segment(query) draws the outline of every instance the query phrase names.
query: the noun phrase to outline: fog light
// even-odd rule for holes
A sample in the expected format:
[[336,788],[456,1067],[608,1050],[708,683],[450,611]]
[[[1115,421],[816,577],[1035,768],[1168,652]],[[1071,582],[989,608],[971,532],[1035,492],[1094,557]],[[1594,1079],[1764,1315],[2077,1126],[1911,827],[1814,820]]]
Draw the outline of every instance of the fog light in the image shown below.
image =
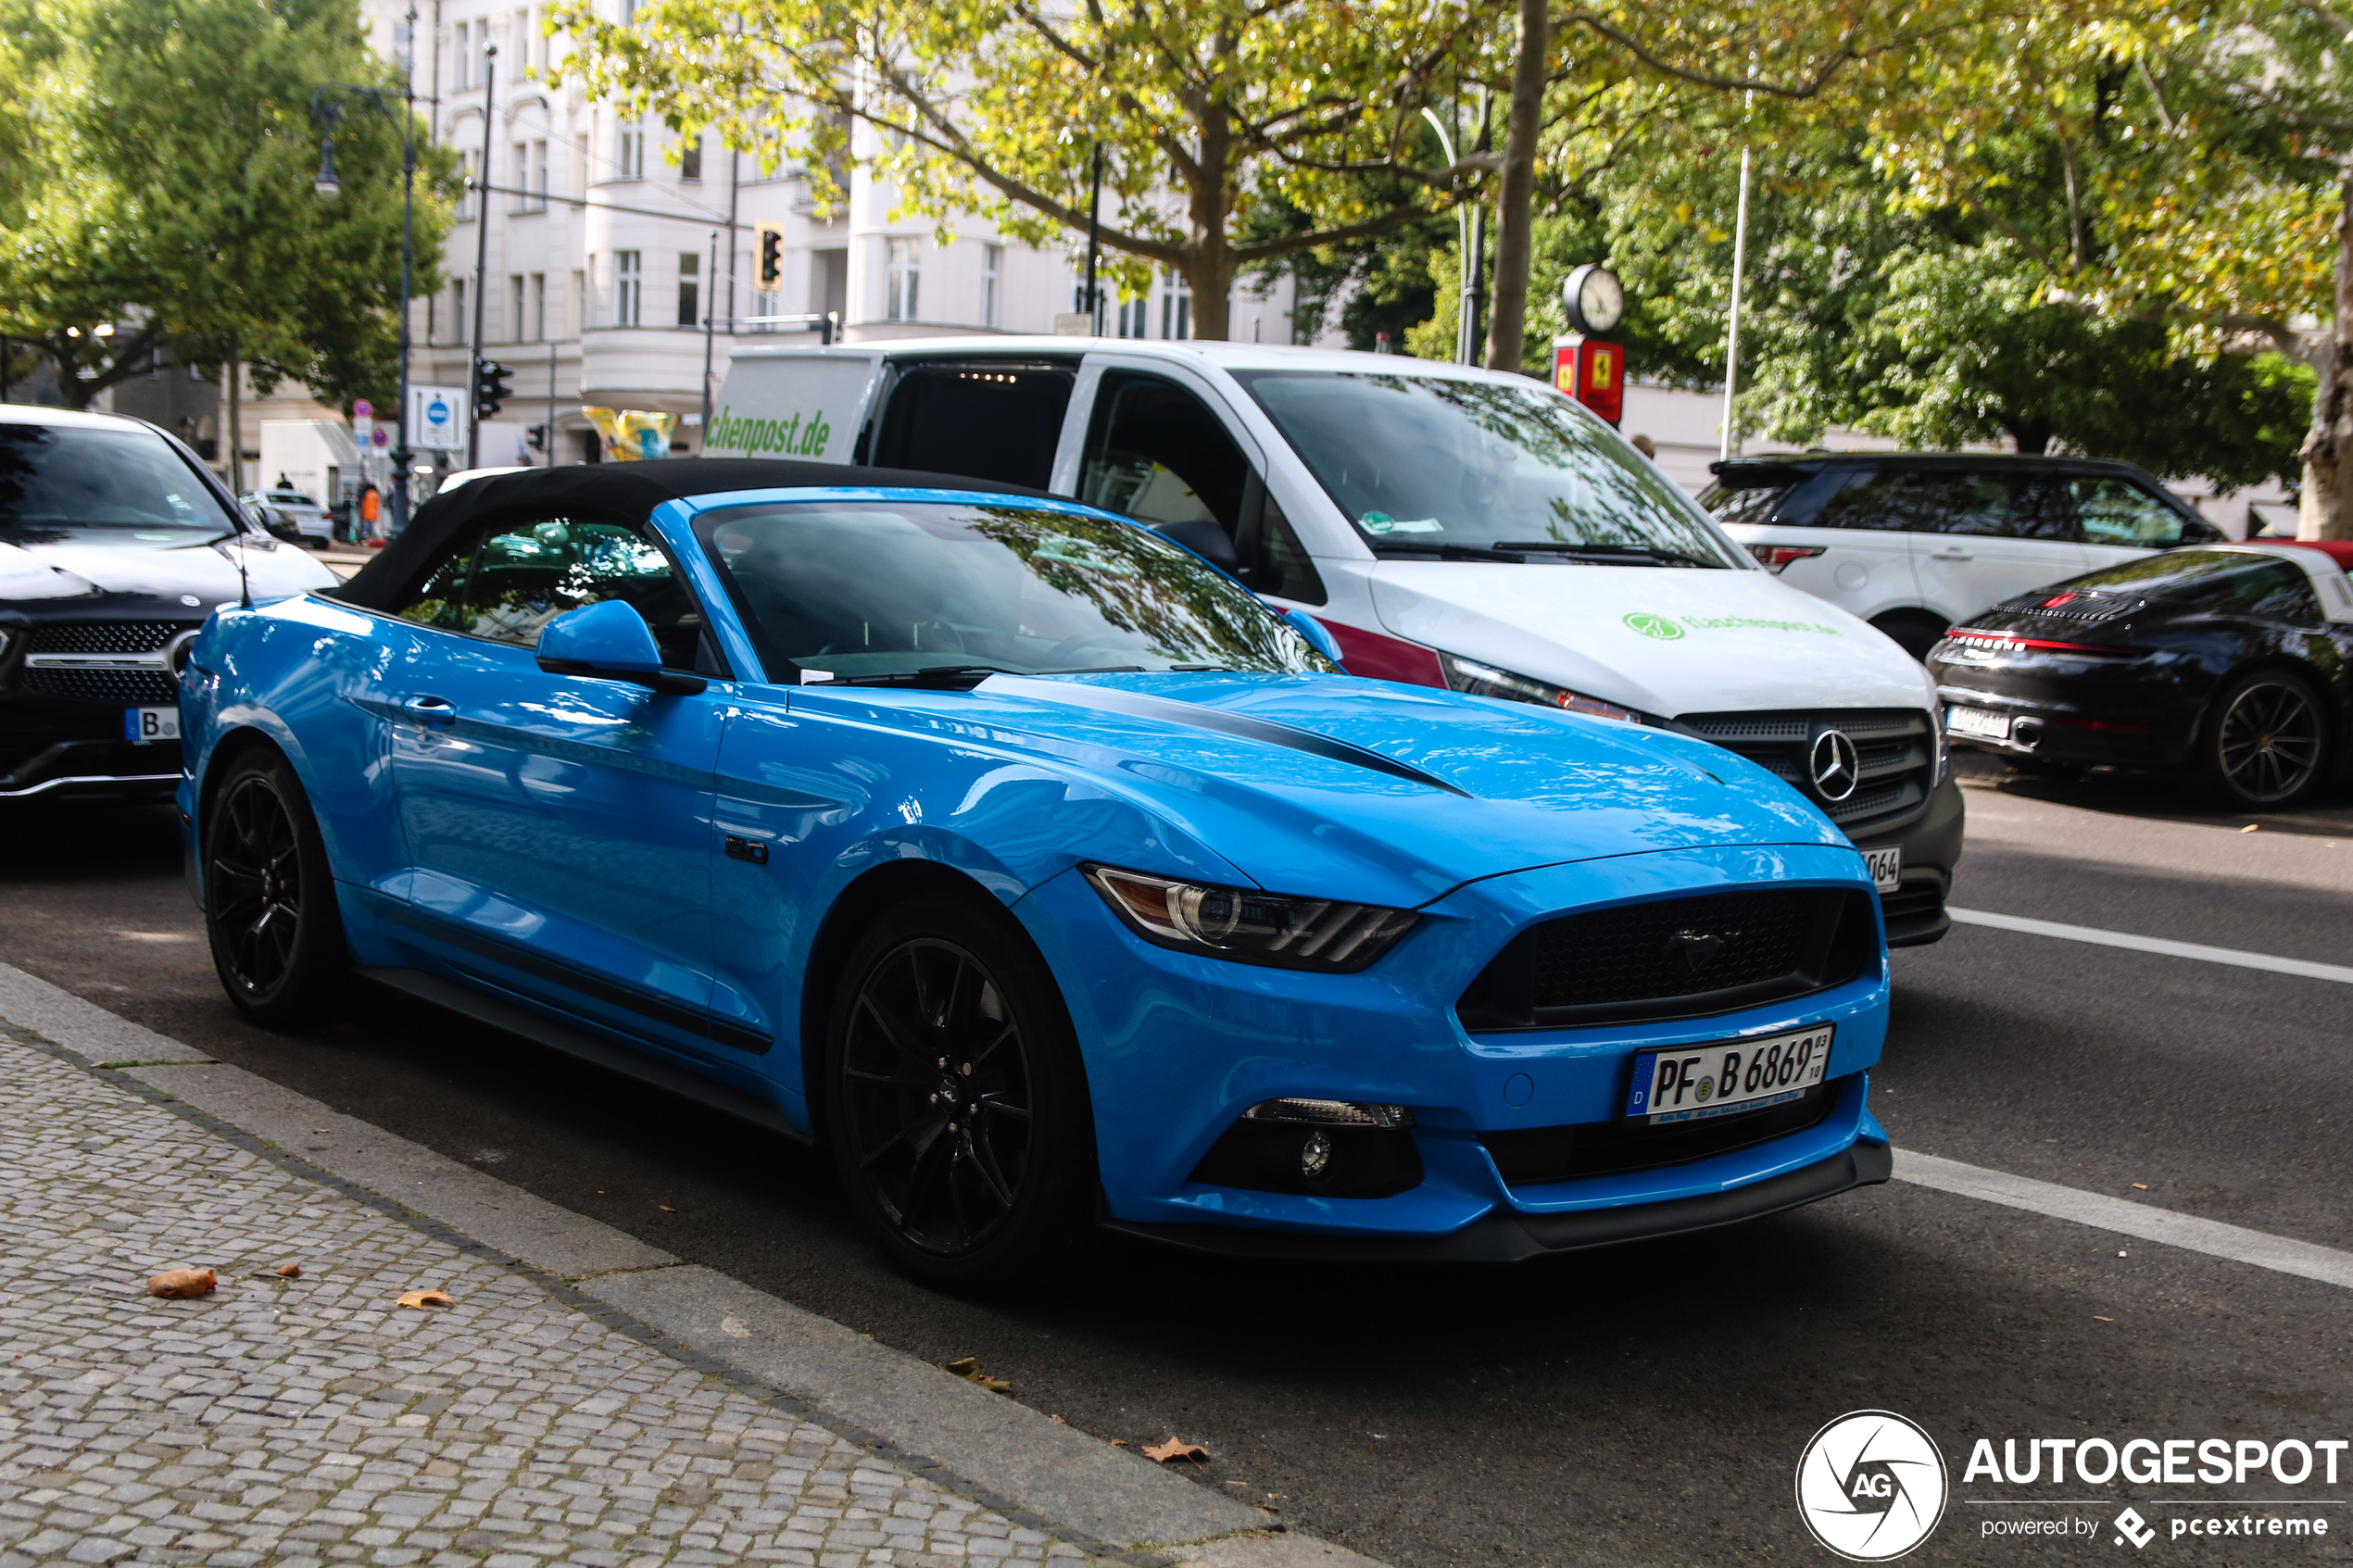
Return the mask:
[[1300,1163],[1302,1174],[1312,1180],[1322,1176],[1329,1163],[1332,1153],[1332,1143],[1328,1135],[1321,1129],[1309,1133],[1301,1146]]

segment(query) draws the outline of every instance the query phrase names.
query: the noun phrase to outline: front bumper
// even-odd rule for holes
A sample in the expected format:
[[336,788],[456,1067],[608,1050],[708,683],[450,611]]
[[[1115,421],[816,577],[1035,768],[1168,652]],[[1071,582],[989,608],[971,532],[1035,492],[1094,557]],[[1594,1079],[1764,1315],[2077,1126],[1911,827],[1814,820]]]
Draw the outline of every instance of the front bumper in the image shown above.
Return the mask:
[[[1699,1228],[1802,1203],[1875,1177],[1870,1153],[1839,1165],[1852,1149],[1886,1141],[1867,1110],[1868,1075],[1885,1037],[1887,966],[1875,955],[1857,977],[1820,992],[1721,1015],[1470,1035],[1454,1014],[1454,1000],[1516,930],[1583,908],[1761,885],[1859,887],[1852,851],[1811,845],[1667,851],[1532,870],[1470,884],[1423,909],[1424,923],[1380,962],[1358,975],[1314,974],[1241,965],[1151,947],[1132,937],[1076,874],[1053,878],[1014,905],[1062,984],[1088,1070],[1106,1223],[1126,1233],[1222,1249],[1302,1256],[1509,1257]],[[1506,1180],[1486,1138],[1507,1132],[1549,1136],[1617,1121],[1637,1050],[1756,1037],[1824,1022],[1837,1026],[1818,1117],[1789,1133],[1672,1162],[1617,1164],[1603,1174]],[[1286,1097],[1410,1107],[1422,1180],[1394,1196],[1353,1198],[1218,1185],[1193,1179],[1209,1149],[1252,1104]]]
[[1932,789],[1923,809],[1906,824],[1881,834],[1862,835],[1853,840],[1860,849],[1897,845],[1903,847],[1901,883],[1895,890],[1881,895],[1881,909],[1890,947],[1920,946],[1939,941],[1951,928],[1946,908],[1953,874],[1964,846],[1966,808],[1957,779],[1949,774]]
[[182,756],[179,742],[132,743],[123,740],[122,706],[31,702],[0,698],[0,799],[104,799],[158,800],[170,797],[181,779]]
[[1449,1236],[1433,1238],[1293,1235],[1205,1224],[1153,1224],[1104,1220],[1103,1228],[1121,1235],[1193,1251],[1239,1257],[1333,1262],[1512,1263],[1541,1256],[1676,1236],[1729,1225],[1809,1204],[1860,1186],[1886,1183],[1892,1175],[1892,1148],[1886,1141],[1861,1139],[1818,1162],[1724,1191],[1604,1210],[1549,1214],[1497,1210]]

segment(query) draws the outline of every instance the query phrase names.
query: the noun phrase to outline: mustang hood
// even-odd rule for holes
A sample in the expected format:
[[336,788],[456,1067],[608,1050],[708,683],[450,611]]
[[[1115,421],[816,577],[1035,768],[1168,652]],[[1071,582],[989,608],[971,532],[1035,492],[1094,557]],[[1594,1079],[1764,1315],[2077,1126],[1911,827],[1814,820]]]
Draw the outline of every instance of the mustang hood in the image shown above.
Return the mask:
[[1611,566],[1538,567],[1471,562],[1390,561],[1378,564],[1372,576],[1375,604],[1383,623],[1401,636],[1662,717],[1722,710],[1928,707],[1931,689],[1918,663],[1874,627],[1762,571]]
[[[1438,690],[1328,676],[1287,677],[1197,673],[1045,678],[993,677],[972,692],[922,704],[925,727],[950,714],[972,722],[990,741],[1082,763],[1121,794],[1148,797],[1150,806],[1264,887],[1412,906],[1468,881],[1544,864],[1704,846],[1847,844],[1827,819],[1777,778],[1731,754],[1678,734]],[[793,701],[862,704],[851,690],[816,695],[801,687]]]
[[[0,546],[0,598],[61,596],[56,594],[19,594],[13,591],[19,578],[50,569],[70,575],[83,585],[74,592],[102,591],[171,598],[194,595],[205,608],[239,602],[242,587],[233,546],[223,548],[208,543],[209,534],[195,531],[157,531],[156,539],[122,538],[127,530],[110,530],[100,535],[85,530],[55,541]],[[315,558],[288,546],[256,546],[244,551],[254,598],[271,599],[335,584],[335,575]]]

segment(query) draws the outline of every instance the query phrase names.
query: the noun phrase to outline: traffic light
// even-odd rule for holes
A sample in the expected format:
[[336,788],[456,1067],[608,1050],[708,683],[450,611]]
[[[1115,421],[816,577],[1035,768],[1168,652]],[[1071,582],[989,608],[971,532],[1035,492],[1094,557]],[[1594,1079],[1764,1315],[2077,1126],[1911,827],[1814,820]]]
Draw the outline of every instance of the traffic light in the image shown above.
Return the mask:
[[498,413],[505,398],[512,394],[511,370],[501,363],[483,360],[477,365],[473,391],[473,411],[476,420],[489,420]]
[[755,272],[755,288],[762,292],[774,293],[781,287],[784,233],[781,223],[763,220],[754,223],[756,240]]
[[531,426],[527,430],[526,438],[529,447],[535,451],[543,452],[547,450],[547,425],[544,423]]

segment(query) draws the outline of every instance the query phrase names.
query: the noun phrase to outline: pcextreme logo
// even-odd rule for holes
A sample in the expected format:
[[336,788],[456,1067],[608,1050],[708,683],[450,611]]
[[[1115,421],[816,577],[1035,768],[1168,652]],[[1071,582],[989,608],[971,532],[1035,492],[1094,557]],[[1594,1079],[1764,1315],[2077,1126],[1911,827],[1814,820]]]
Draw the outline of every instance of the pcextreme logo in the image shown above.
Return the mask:
[[1857,1411],[1829,1423],[1806,1444],[1796,1471],[1796,1498],[1802,1519],[1817,1540],[1834,1554],[1853,1562],[1878,1562],[1900,1558],[1922,1543],[1934,1530],[1945,1508],[1950,1486],[1941,1450],[1921,1427],[1903,1416],[1881,1411]]

